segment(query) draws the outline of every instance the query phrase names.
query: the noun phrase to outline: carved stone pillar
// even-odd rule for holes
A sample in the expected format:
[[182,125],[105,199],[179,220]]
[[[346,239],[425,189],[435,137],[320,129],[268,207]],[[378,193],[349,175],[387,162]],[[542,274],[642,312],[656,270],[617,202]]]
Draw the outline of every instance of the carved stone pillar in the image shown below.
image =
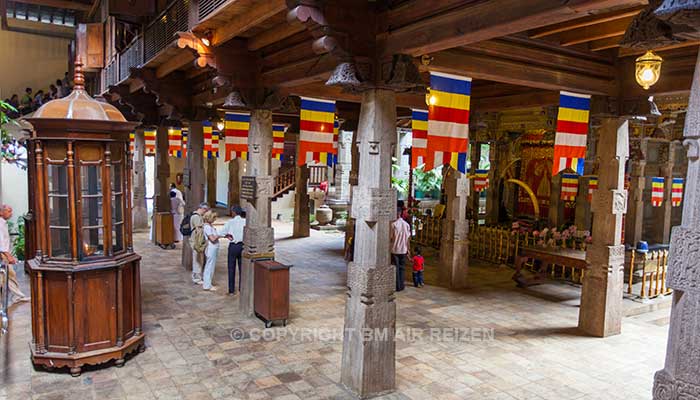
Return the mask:
[[440,263],[443,270],[441,274],[450,288],[463,288],[467,286],[468,257],[468,233],[467,204],[469,192],[469,180],[464,174],[450,168],[445,180],[444,186],[447,199],[443,224],[442,238],[440,248]]
[[575,224],[579,230],[590,230],[591,226],[591,209],[588,192],[589,190],[589,178],[579,178],[579,191],[576,198],[575,207]]
[[645,155],[647,150],[647,139],[642,139],[631,145],[630,176],[630,191],[629,195],[627,213],[625,217],[625,242],[633,246],[642,239],[644,212],[644,192],[646,181],[645,169],[646,165]]
[[353,133],[342,130],[339,132],[338,149],[338,162],[335,167],[335,190],[334,199],[339,202],[348,202],[350,194],[350,175],[352,167],[352,149],[351,151]]
[[217,158],[213,157],[206,160],[207,164],[206,173],[206,200],[210,207],[216,207],[217,201]]
[[[357,129],[355,129],[352,134],[351,153],[351,168],[349,178],[350,191],[349,198],[349,203],[351,207],[353,189],[357,184],[358,180],[359,162],[359,150],[357,144]],[[349,212],[345,233],[345,243],[347,247],[350,242],[350,238],[354,236],[355,221]]]
[[628,155],[628,144],[629,126],[626,120],[614,118],[604,118],[601,127],[598,157],[600,161],[599,172],[599,189],[593,193],[593,242],[586,253],[586,260],[589,265],[583,280],[579,318],[579,329],[592,336],[603,337],[620,334],[623,313],[622,304],[622,290],[624,274],[624,247],[621,236],[622,230],[623,216],[627,208],[627,195],[624,185],[625,165]]
[[135,130],[134,141],[133,168],[133,193],[132,208],[133,230],[143,230],[148,228],[148,215],[146,197],[145,153],[145,141],[143,128],[139,128]]
[[[348,290],[345,311],[345,324],[341,371],[341,382],[361,397],[369,397],[393,390],[395,386],[395,339],[396,305],[394,301],[395,272],[390,262],[390,224],[396,217],[397,193],[391,186],[391,157],[396,141],[396,96],[393,91],[381,89],[370,89],[363,92],[357,141],[360,156],[359,165],[358,184],[353,188],[351,214],[355,221],[354,261],[349,263],[347,280]],[[361,333],[368,329],[387,333],[383,339],[376,334],[368,340]]]
[[227,198],[229,208],[235,205],[240,205],[240,177],[241,167],[240,169],[241,162],[241,158],[236,158],[228,162],[229,173],[228,194]]
[[490,168],[488,176],[490,188],[487,190],[486,213],[486,223],[493,226],[499,222],[500,202],[501,202],[500,193],[500,185],[501,183],[498,178],[500,173],[499,168],[499,154],[501,150],[499,144],[496,142],[492,142],[489,153],[490,164]]
[[560,173],[552,177],[551,185],[550,202],[548,216],[549,226],[558,227],[564,222],[564,205],[561,199],[561,189],[562,175]]
[[[186,161],[186,165],[183,176],[183,183],[185,190],[184,195],[186,203],[185,208],[185,213],[190,213],[197,209],[198,205],[204,200],[204,192],[205,176],[203,160],[203,150],[204,144],[203,129],[202,122],[194,121],[190,123],[187,146]],[[192,250],[186,237],[183,243],[182,263],[186,270],[191,270],[192,266]]]
[[653,400],[700,400],[700,269],[698,265],[697,255],[700,250],[700,54],[695,71],[685,123],[684,144],[688,152],[688,166],[683,203],[682,224],[672,229],[668,271],[668,287],[674,289],[667,349],[664,369],[657,372],[654,378]]
[[257,109],[251,111],[251,117],[248,141],[248,159],[247,176],[254,177],[256,185],[255,198],[249,201],[246,207],[246,225],[244,229],[244,246],[241,276],[240,308],[245,315],[252,316],[254,312],[254,263],[257,259],[274,257],[274,233],[271,224],[271,198],[274,188],[274,179],[271,175],[271,152],[273,143],[272,122],[272,112],[268,110]]
[[310,214],[308,189],[309,169],[307,165],[296,166],[295,183],[293,233],[293,237],[297,238],[310,237]]

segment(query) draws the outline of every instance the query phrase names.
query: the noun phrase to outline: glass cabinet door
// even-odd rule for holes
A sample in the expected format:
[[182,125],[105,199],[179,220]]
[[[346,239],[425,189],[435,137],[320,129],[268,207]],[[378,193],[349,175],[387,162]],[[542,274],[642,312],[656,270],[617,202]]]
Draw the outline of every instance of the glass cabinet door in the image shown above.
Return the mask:
[[47,168],[48,201],[49,223],[50,245],[50,257],[57,258],[71,258],[70,224],[68,194],[68,186],[67,165],[49,164]]
[[81,204],[80,209],[81,217],[80,248],[81,258],[104,255],[104,230],[103,213],[102,172],[103,168],[101,163],[91,163],[89,164],[81,163],[79,171]]
[[111,199],[112,209],[112,250],[114,254],[124,250],[124,185],[123,181],[124,173],[123,169],[124,165],[122,161],[113,161],[111,167],[111,187],[112,195]]

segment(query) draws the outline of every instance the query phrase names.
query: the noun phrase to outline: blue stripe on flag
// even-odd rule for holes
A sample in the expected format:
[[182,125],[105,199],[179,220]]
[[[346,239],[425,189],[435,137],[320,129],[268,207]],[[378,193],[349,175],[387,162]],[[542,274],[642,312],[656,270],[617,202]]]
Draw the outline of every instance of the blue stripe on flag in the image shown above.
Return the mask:
[[560,107],[575,109],[580,110],[590,110],[590,98],[584,98],[572,96],[567,95],[562,93],[560,96]]
[[662,177],[653,177],[652,179],[652,183],[664,183],[664,178]]
[[578,158],[577,161],[576,171],[579,175],[583,175],[584,173],[585,159],[583,158]]
[[415,120],[424,121],[428,121],[428,111],[420,110],[412,110],[412,119]]
[[452,93],[460,94],[469,96],[471,92],[471,81],[454,79],[437,75],[431,74],[430,81],[430,86],[431,90],[435,90]]
[[301,109],[307,110],[314,111],[326,112],[335,113],[335,104],[333,103],[315,101],[307,99],[302,98],[301,103]]
[[673,184],[682,184],[684,183],[684,179],[682,178],[673,178]]
[[273,131],[283,132],[285,127],[284,125],[279,125],[273,124]]
[[467,153],[459,153],[458,156],[458,170],[463,173],[466,173],[467,169],[466,167],[467,163]]
[[203,122],[202,120],[202,125],[205,126],[212,126],[212,122],[208,120],[204,120]]
[[246,122],[250,122],[250,115],[248,114],[242,114],[226,113],[225,116],[225,120],[227,121]]

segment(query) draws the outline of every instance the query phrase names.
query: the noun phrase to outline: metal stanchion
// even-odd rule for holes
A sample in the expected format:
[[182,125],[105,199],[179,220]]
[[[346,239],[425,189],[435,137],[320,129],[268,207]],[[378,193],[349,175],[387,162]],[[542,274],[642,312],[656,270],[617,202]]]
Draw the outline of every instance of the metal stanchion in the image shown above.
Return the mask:
[[2,279],[2,284],[0,287],[0,299],[1,303],[0,314],[0,335],[4,335],[7,331],[9,324],[8,308],[9,302],[9,270],[10,266],[5,263],[0,263],[0,279]]

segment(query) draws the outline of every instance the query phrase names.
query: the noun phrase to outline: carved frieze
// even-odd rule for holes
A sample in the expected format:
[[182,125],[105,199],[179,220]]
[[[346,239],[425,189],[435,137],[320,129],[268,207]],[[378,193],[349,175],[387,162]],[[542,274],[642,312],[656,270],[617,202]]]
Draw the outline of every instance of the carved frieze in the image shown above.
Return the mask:
[[368,305],[372,305],[380,301],[385,302],[390,302],[394,300],[395,280],[396,275],[394,269],[389,266],[382,267],[363,265],[354,262],[349,264],[347,277],[348,295],[351,297],[356,296],[360,296],[361,303]]
[[351,207],[351,217],[359,220],[363,220],[367,222],[375,222],[381,219],[394,220],[397,212],[396,206],[397,202],[397,194],[395,189],[386,189],[370,188],[359,186],[354,186],[352,194],[353,201]]
[[697,261],[700,260],[700,231],[682,226],[677,226],[672,229],[671,243],[669,253],[668,280],[668,287],[677,290],[685,291],[700,294],[700,263]]
[[244,229],[244,253],[249,254],[272,253],[274,250],[274,230],[270,227],[252,227],[246,226]]

